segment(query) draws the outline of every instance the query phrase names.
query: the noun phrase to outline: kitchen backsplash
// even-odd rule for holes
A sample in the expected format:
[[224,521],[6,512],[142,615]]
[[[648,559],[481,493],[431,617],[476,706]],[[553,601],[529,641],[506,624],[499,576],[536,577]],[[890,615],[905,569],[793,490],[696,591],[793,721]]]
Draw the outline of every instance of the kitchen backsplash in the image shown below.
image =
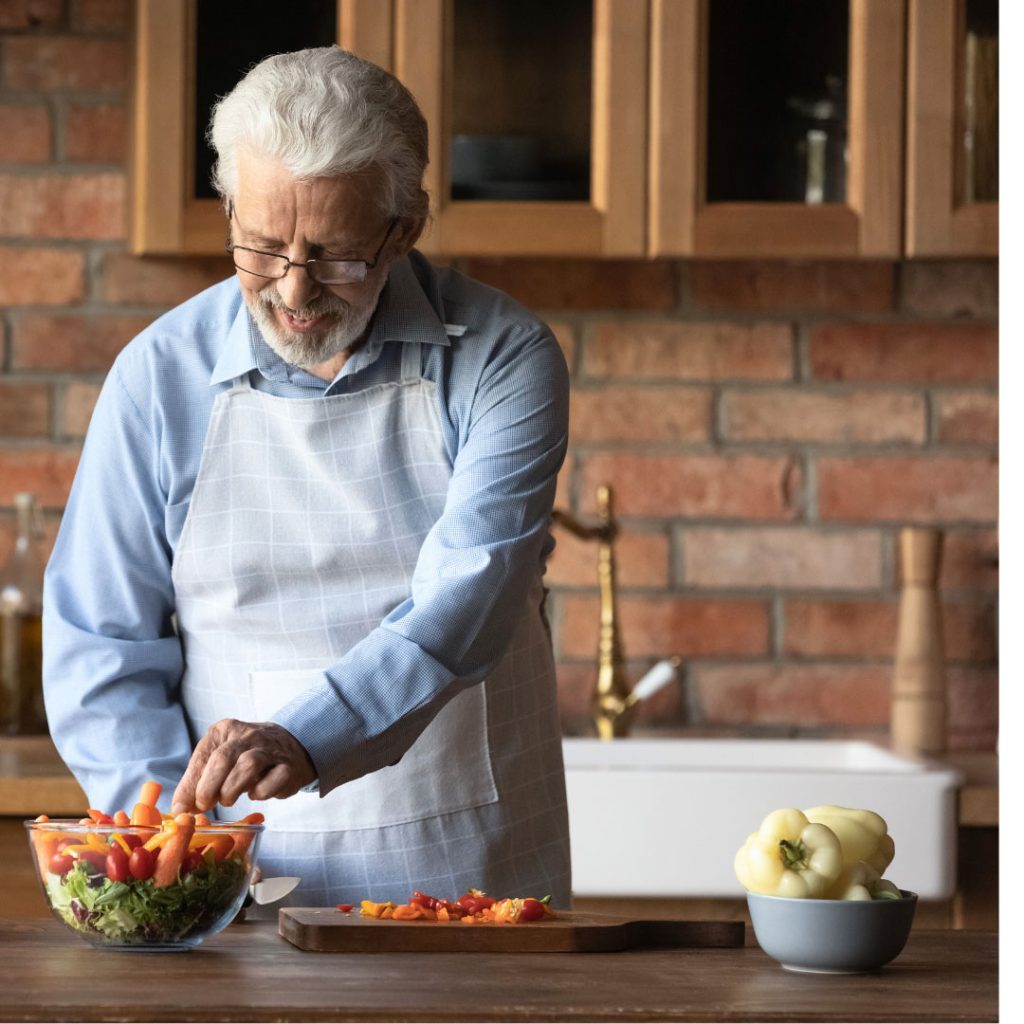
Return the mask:
[[[947,530],[943,585],[952,749],[994,749],[997,730],[997,262],[726,262],[469,259],[455,264],[543,313],[563,346],[573,379],[570,448],[556,503],[584,518],[595,513],[595,486],[612,483],[622,530],[617,549],[622,636],[630,677],[636,679],[661,656],[682,656],[680,685],[668,687],[641,708],[635,729],[644,733],[886,737],[898,591],[895,546],[900,525],[924,522]],[[91,409],[106,371],[123,345],[161,312],[232,272],[227,258],[136,258],[126,251],[131,5],[125,0],[10,0],[0,4],[0,298],[3,352],[0,380],[0,560],[12,544],[14,493],[30,489],[44,504],[52,537],[67,495]],[[590,730],[588,702],[595,681],[598,609],[595,549],[558,530],[547,579],[565,731],[577,735]]]

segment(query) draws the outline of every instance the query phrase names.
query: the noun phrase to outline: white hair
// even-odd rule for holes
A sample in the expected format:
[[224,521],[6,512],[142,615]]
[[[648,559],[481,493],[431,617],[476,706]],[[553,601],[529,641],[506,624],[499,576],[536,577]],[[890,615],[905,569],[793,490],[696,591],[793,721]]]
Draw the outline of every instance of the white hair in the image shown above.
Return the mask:
[[412,94],[393,75],[378,66],[334,45],[273,55],[253,66],[234,88],[214,105],[207,137],[217,156],[211,180],[226,203],[234,199],[238,185],[237,153],[243,147],[256,155],[278,159],[296,179],[342,176],[373,168],[380,172],[382,212],[389,217],[426,217],[429,200],[421,184],[427,161],[427,124]]

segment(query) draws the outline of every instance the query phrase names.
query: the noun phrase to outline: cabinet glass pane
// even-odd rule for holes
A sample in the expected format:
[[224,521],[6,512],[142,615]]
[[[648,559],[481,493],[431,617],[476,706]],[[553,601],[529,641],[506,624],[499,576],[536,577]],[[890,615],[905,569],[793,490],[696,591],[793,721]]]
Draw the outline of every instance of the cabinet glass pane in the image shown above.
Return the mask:
[[592,0],[455,0],[450,76],[450,175],[452,199],[522,200],[589,200],[591,117]]
[[194,150],[194,197],[200,199],[216,198],[216,194],[210,182],[214,153],[204,139],[215,100],[230,91],[252,65],[272,54],[312,47],[332,45],[337,42],[336,4],[317,0],[249,0],[245,2],[204,2],[197,0],[195,5],[196,53],[195,93],[191,112]]
[[999,150],[998,127],[998,0],[967,0],[964,6],[961,72],[962,124],[959,173],[961,202],[966,203],[998,201],[998,168]]
[[708,202],[775,202],[842,203],[846,196],[847,99],[849,14],[849,0],[710,0],[707,55],[706,196]]

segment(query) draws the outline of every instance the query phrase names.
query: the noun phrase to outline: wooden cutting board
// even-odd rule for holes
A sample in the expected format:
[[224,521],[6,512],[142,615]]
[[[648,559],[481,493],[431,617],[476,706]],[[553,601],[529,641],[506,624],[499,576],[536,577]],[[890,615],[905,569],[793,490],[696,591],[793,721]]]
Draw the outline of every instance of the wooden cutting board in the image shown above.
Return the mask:
[[360,917],[358,910],[346,914],[333,908],[282,908],[279,912],[279,934],[301,950],[325,952],[608,952],[639,948],[743,947],[745,924],[741,921],[642,920],[592,913],[560,911],[555,919],[514,925],[500,924],[465,925],[455,921],[449,922],[380,920]]

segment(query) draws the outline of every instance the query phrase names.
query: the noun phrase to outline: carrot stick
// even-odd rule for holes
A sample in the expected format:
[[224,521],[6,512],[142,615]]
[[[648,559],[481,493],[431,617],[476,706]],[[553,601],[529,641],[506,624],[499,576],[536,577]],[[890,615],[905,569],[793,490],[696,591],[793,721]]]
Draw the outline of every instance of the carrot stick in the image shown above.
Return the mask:
[[161,849],[153,876],[154,887],[161,888],[177,882],[179,869],[187,851],[194,832],[195,824],[193,814],[183,813],[176,816],[174,820],[177,828]]
[[[231,856],[244,857],[254,837],[255,833],[251,832],[239,832],[232,834],[234,838],[234,845],[231,851]],[[253,812],[242,819],[236,824],[261,824],[264,820],[264,815],[258,812]]]
[[140,802],[135,805],[130,820],[130,825],[140,825],[149,826],[160,828],[163,823],[163,819],[157,808],[145,803]]
[[163,788],[161,784],[151,780],[146,782],[141,786],[139,799],[139,803],[155,808],[158,800]]

